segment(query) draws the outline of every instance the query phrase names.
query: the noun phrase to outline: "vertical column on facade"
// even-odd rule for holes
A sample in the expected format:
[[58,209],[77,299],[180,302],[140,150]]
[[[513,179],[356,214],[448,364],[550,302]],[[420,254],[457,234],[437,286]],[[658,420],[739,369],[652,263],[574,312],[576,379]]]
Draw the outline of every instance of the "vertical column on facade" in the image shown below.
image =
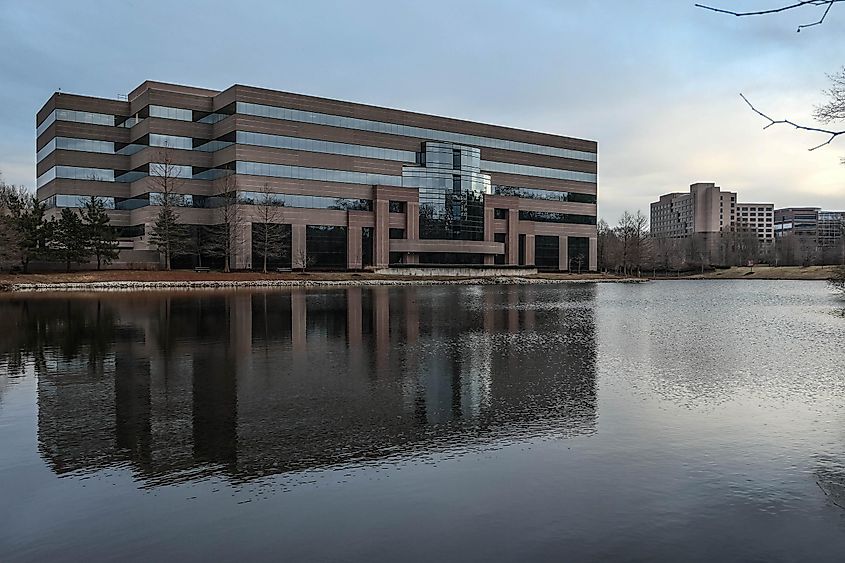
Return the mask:
[[383,197],[383,189],[379,186],[373,187],[373,205],[375,222],[374,237],[373,261],[376,268],[383,268],[389,266],[389,197]]
[[525,247],[524,251],[525,259],[525,266],[535,266],[535,235],[531,233],[525,235]]
[[597,263],[597,237],[589,237],[589,271],[597,271],[598,268]]
[[517,226],[518,226],[518,209],[508,209],[507,228],[506,262],[509,265],[518,265],[519,261],[519,235]]
[[307,262],[306,231],[306,225],[302,224],[291,224],[291,245],[292,269],[303,269]]
[[[411,240],[419,240],[419,203],[415,201],[406,201],[406,239]],[[406,263],[411,264],[415,264],[419,263],[419,255],[416,253],[409,253],[406,258]]]
[[252,269],[252,222],[237,223],[231,233],[232,257],[230,267],[234,269]]
[[352,270],[359,270],[363,268],[362,243],[362,227],[354,223],[350,217],[347,232],[347,269]]
[[564,235],[559,235],[559,270],[564,271],[569,271],[568,243],[568,236]]
[[[484,219],[483,223],[484,235],[484,241],[494,241],[495,237],[494,236],[493,222],[494,218],[494,208],[485,206],[484,211]],[[494,265],[494,255],[485,253],[483,261],[484,265]]]

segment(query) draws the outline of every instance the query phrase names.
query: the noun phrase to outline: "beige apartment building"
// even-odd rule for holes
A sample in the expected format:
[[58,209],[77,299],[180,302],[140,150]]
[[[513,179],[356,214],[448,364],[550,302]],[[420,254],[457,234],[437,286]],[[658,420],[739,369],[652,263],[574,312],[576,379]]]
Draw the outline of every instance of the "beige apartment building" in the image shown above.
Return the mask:
[[712,235],[731,230],[736,220],[737,196],[735,192],[724,191],[713,183],[696,183],[691,185],[689,193],[676,192],[662,195],[658,201],[651,204],[650,218],[651,232],[653,236],[679,238],[689,237],[694,234]]

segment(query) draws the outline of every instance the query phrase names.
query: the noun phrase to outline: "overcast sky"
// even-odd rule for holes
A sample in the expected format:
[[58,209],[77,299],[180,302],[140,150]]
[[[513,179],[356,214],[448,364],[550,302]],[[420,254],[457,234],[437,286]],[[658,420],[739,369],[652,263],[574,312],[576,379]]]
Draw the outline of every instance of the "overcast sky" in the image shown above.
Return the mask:
[[[845,140],[811,153],[806,149],[825,139],[784,129],[762,130],[763,120],[751,112],[737,95],[741,91],[773,116],[811,121],[812,106],[823,101],[826,75],[845,65],[845,6],[835,7],[824,25],[795,34],[796,25],[818,18],[815,8],[762,18],[733,18],[695,9],[693,0],[434,0],[266,1],[233,0],[193,2],[174,0],[40,1],[0,0],[0,169],[6,182],[35,187],[35,113],[55,90],[114,98],[148,79],[219,89],[238,83],[593,139],[599,142],[599,215],[613,224],[624,209],[643,209],[661,193],[684,190],[694,181],[710,181],[739,192],[740,201],[845,209]],[[712,0],[724,6],[757,8],[781,4],[781,0]]]

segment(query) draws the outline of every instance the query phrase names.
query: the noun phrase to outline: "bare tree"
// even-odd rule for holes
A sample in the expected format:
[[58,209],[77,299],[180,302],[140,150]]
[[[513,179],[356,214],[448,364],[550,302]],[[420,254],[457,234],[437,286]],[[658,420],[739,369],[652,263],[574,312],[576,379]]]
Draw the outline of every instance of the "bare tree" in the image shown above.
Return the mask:
[[158,192],[151,195],[151,204],[160,207],[153,226],[150,241],[164,254],[166,269],[171,271],[173,255],[182,251],[188,239],[188,232],[185,225],[181,223],[179,209],[186,205],[186,198],[179,190],[183,186],[185,179],[184,167],[175,164],[169,149],[165,146],[158,154],[159,162],[149,164],[149,174]]
[[648,219],[640,210],[634,214],[625,210],[615,230],[620,246],[621,254],[620,261],[624,275],[631,273],[636,265],[639,274],[643,242],[647,234]]
[[262,257],[262,271],[267,274],[268,256],[281,254],[279,251],[274,252],[273,248],[284,247],[287,238],[285,230],[281,229],[284,218],[284,202],[270,188],[269,184],[265,183],[255,204],[260,227],[259,240]]
[[240,210],[234,174],[227,174],[222,181],[222,192],[218,197],[218,206],[216,210],[218,220],[221,227],[220,232],[220,246],[223,250],[224,264],[224,272],[230,272],[235,240],[240,227],[243,223],[243,218]]

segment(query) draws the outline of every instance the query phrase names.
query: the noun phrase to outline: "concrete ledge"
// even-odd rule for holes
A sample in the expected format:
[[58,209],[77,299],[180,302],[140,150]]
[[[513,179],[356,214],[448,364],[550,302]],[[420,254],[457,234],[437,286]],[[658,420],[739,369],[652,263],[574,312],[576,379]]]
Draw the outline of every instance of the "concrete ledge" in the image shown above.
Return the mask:
[[538,272],[536,268],[530,267],[515,268],[511,267],[501,267],[447,266],[433,266],[429,267],[417,265],[412,267],[393,267],[377,269],[373,272],[378,275],[393,276],[428,277],[461,277],[484,278],[519,277],[535,276]]

